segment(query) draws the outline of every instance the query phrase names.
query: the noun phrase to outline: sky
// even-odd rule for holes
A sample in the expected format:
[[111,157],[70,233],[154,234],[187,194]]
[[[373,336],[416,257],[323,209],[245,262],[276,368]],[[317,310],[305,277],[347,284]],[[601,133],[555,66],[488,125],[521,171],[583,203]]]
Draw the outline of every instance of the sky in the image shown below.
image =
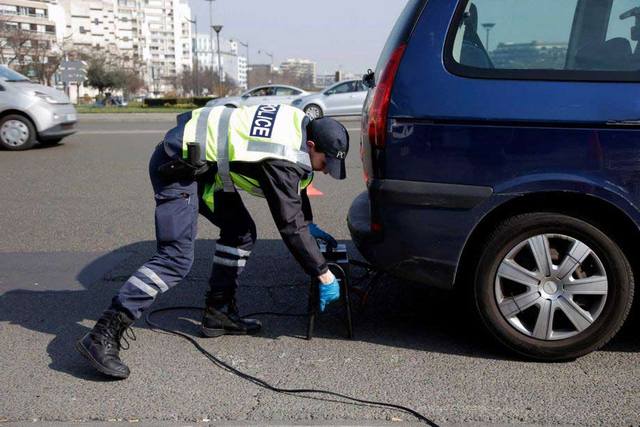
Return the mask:
[[[269,63],[272,59],[264,54],[258,54],[259,50],[273,54],[275,66],[289,58],[302,58],[316,61],[318,74],[332,73],[338,70],[362,75],[369,68],[374,68],[380,53],[396,19],[409,0],[320,0],[316,1],[282,0],[214,0],[213,5],[213,25],[224,25],[220,37],[239,40],[250,45],[250,63]],[[198,33],[206,33],[209,27],[209,2],[205,0],[189,0],[193,16],[198,16]],[[246,48],[241,47],[240,53],[246,56]]]

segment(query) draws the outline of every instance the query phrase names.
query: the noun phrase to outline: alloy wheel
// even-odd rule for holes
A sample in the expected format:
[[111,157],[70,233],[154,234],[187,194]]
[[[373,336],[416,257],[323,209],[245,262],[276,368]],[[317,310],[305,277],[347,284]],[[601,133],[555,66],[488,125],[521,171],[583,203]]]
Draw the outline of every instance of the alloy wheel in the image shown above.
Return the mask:
[[322,111],[318,106],[312,105],[308,107],[305,110],[306,115],[312,119],[316,119],[322,117]]
[[496,274],[494,290],[497,304],[502,315],[513,328],[530,337],[546,341],[554,341],[572,337],[586,330],[598,319],[605,305],[609,288],[607,274],[600,258],[590,247],[578,239],[563,234],[540,234],[527,239],[516,245],[502,260]]

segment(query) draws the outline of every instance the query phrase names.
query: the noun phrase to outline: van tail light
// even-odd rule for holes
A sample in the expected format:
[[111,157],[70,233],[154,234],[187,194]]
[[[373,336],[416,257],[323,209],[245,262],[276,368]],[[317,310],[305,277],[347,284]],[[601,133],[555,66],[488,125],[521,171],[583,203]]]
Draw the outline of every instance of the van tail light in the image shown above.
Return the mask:
[[368,138],[373,147],[379,148],[383,148],[386,141],[386,128],[388,111],[393,84],[403,55],[408,44],[400,44],[392,54],[381,75],[373,94],[373,100],[369,109],[368,134]]

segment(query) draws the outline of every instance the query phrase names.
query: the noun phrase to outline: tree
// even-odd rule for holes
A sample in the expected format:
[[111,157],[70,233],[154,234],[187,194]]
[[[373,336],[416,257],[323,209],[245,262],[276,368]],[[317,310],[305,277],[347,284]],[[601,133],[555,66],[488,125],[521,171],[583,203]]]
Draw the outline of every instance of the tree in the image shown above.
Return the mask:
[[123,88],[124,93],[126,97],[136,94],[145,87],[145,82],[138,73],[133,71],[129,72]]
[[24,68],[28,61],[28,51],[31,46],[32,40],[32,35],[17,24],[5,21],[3,21],[1,25],[2,37],[4,39],[3,52],[3,62],[8,65],[12,65],[20,71],[25,71]]
[[221,88],[219,85],[218,73],[210,67],[200,68],[197,72],[196,70],[186,69],[180,74],[176,80],[176,86],[182,94],[200,96],[199,90],[206,89],[209,94],[218,94],[218,96],[227,96],[231,94],[237,94],[240,89],[236,81],[226,73]]
[[125,68],[121,59],[110,55],[97,54],[87,58],[88,65],[87,74],[87,84],[97,89],[101,95],[107,90],[122,90],[125,98],[140,91],[146,85],[137,70]]
[[113,88],[116,83],[117,76],[106,66],[104,59],[97,56],[94,56],[89,59],[89,63],[87,71],[87,84],[92,87],[98,89],[99,93],[102,95],[106,89]]
[[40,83],[51,86],[53,77],[57,72],[62,61],[62,54],[61,50],[55,48],[53,44],[50,40],[44,39],[37,40],[31,39],[31,46],[28,53],[31,61],[25,66],[36,75]]

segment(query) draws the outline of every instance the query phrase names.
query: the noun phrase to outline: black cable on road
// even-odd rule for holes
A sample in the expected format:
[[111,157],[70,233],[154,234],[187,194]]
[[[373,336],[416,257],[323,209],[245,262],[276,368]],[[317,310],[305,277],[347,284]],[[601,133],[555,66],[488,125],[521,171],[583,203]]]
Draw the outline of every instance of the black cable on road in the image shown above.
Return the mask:
[[[438,427],[437,424],[415,410],[404,406],[390,403],[380,402],[357,398],[331,391],[316,389],[290,389],[277,387],[257,377],[255,377],[237,369],[215,356],[204,348],[192,337],[184,333],[166,328],[151,320],[152,315],[164,312],[184,310],[196,310],[203,311],[203,307],[187,306],[178,306],[174,307],[162,308],[148,312],[145,316],[145,321],[153,328],[171,334],[178,336],[188,341],[201,353],[217,366],[237,376],[258,386],[277,393],[288,394],[321,394],[339,398],[362,404],[395,409],[412,415],[429,426]],[[279,313],[259,313],[266,315],[286,316],[291,317],[301,317],[307,315]]]

